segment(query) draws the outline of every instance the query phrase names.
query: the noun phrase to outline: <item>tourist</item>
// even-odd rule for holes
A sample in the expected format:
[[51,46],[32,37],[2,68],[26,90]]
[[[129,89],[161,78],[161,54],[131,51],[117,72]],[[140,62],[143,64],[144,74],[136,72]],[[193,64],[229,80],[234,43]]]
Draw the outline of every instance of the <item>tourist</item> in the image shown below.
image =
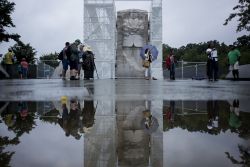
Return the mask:
[[28,63],[25,58],[22,58],[22,60],[20,64],[21,68],[20,78],[22,79],[25,78],[27,79],[28,69],[29,64]]
[[207,76],[209,81],[212,81],[212,70],[211,72],[212,64],[212,60],[211,55],[212,49],[211,48],[211,44],[209,44],[207,50],[206,49],[207,61],[206,68],[207,72]]
[[94,77],[95,64],[94,59],[94,55],[91,48],[90,47],[90,46],[85,45],[83,49],[84,52],[82,56],[82,67],[84,71],[84,79],[89,80],[89,79],[93,79]]
[[78,53],[79,55],[78,45],[81,44],[80,40],[78,39],[76,40],[75,41],[75,42],[70,45],[70,49],[71,53],[70,58],[70,80],[76,80],[79,78],[76,78],[78,70],[78,63],[79,59],[78,55],[79,57]]
[[217,50],[214,45],[213,43],[212,47],[211,56],[211,76],[214,81],[217,81],[218,79],[218,55]]
[[145,58],[143,63],[143,67],[145,67],[145,79],[148,80],[150,79],[151,73],[151,69],[152,57],[151,53],[149,49],[146,49],[145,52]]
[[62,57],[63,55],[62,60],[63,69],[62,72],[62,79],[65,80],[66,78],[66,73],[68,69],[68,67],[70,63],[69,62],[71,53],[70,50],[70,44],[71,43],[67,42],[66,41],[65,46],[62,52]]
[[169,54],[166,59],[166,66],[169,71],[170,69],[170,78],[171,80],[175,80],[175,67],[177,62],[173,53],[173,50],[171,49]]
[[4,62],[6,70],[6,71],[9,75],[10,79],[12,76],[12,66],[14,62],[14,54],[12,50],[10,49],[7,50],[9,51],[5,54],[4,58]]
[[79,51],[78,60],[79,58],[78,63],[78,70],[76,78],[79,79],[80,79],[81,75],[82,63],[82,59],[84,52],[83,50],[84,46],[85,45],[81,44],[79,46]]
[[239,80],[239,67],[240,53],[239,51],[235,46],[231,45],[230,48],[230,52],[228,54],[228,60],[229,66],[229,70],[232,71],[233,79],[235,80]]

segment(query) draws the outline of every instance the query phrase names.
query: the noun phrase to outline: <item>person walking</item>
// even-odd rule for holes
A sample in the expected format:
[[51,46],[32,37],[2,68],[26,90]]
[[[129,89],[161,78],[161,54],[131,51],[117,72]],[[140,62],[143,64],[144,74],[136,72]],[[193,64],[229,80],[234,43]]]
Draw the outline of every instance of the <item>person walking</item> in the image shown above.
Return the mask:
[[22,60],[20,64],[21,66],[21,71],[20,78],[23,79],[23,78],[27,79],[28,69],[29,64],[28,63],[25,58],[22,58]]
[[11,49],[8,49],[8,51],[5,55],[4,58],[4,62],[6,70],[6,71],[9,75],[10,79],[12,76],[12,66],[14,62],[14,54]]
[[239,80],[239,64],[240,56],[240,52],[235,46],[231,45],[230,48],[230,52],[229,50],[228,56],[229,70],[232,71],[233,79],[235,80]]

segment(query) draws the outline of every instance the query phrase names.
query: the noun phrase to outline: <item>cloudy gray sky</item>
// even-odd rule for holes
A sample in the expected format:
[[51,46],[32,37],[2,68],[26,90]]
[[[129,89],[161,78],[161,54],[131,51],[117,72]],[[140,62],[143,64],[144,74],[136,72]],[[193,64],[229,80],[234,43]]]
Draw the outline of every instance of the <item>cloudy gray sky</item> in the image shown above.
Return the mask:
[[[12,15],[13,21],[16,27],[9,30],[9,32],[14,32],[21,35],[21,40],[25,43],[29,43],[38,51],[37,56],[57,51],[58,53],[64,45],[65,41],[73,42],[76,39],[82,39],[83,33],[83,0],[8,0],[16,3],[14,12]],[[221,42],[225,42],[227,45],[233,43],[240,34],[235,32],[237,24],[235,20],[227,26],[223,26],[224,21],[232,11],[232,8],[237,4],[238,0],[163,0],[163,42],[173,47],[179,47],[186,44],[204,42],[215,39]],[[150,3],[145,1],[141,2],[135,1],[120,2],[116,2],[116,9],[119,10],[133,8],[150,10]],[[0,44],[0,53],[5,53],[10,45],[11,47],[14,43],[13,41],[8,43],[4,42]]]

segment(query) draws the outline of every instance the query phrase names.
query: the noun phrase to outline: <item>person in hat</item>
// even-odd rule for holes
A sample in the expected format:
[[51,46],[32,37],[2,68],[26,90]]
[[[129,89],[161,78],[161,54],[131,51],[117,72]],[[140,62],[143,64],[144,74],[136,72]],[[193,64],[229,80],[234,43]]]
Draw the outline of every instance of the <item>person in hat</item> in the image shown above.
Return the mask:
[[85,45],[83,49],[84,52],[82,58],[83,62],[82,63],[82,68],[84,71],[84,79],[89,80],[89,79],[93,79],[94,77],[95,64],[94,61],[94,55],[91,48],[90,47],[90,46]]
[[81,43],[79,39],[76,39],[78,40],[74,40],[76,41],[70,45],[71,54],[70,57],[70,80],[76,80],[79,78],[76,78],[78,70],[79,56],[78,44],[79,46]]

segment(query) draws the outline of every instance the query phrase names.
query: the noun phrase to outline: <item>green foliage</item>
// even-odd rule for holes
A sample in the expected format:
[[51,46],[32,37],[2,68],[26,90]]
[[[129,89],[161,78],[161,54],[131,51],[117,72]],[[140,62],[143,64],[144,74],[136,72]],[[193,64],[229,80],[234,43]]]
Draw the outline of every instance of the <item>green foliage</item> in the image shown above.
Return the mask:
[[59,64],[58,59],[57,58],[59,53],[54,52],[56,53],[45,54],[47,55],[42,55],[40,58],[41,61],[50,66],[56,68]]
[[21,37],[17,34],[10,34],[4,29],[7,27],[15,27],[15,26],[12,21],[10,14],[14,11],[14,7],[15,3],[11,2],[11,3],[6,0],[1,0],[0,3],[0,35],[0,42],[4,41],[8,42],[10,38],[16,41]]
[[31,46],[29,45],[31,44],[24,44],[23,42],[19,41],[12,47],[11,48],[13,51],[17,59],[17,62],[21,62],[22,58],[26,58],[26,61],[31,64],[34,64],[35,57],[36,53],[35,49]]
[[243,30],[245,30],[250,31],[250,1],[248,0],[239,0],[239,4],[234,7],[233,10],[234,10],[238,11],[234,13],[231,13],[227,19],[225,21],[224,25],[227,25],[233,18],[238,17],[239,19],[238,18],[239,23],[237,27],[237,30],[235,31],[239,32]]

